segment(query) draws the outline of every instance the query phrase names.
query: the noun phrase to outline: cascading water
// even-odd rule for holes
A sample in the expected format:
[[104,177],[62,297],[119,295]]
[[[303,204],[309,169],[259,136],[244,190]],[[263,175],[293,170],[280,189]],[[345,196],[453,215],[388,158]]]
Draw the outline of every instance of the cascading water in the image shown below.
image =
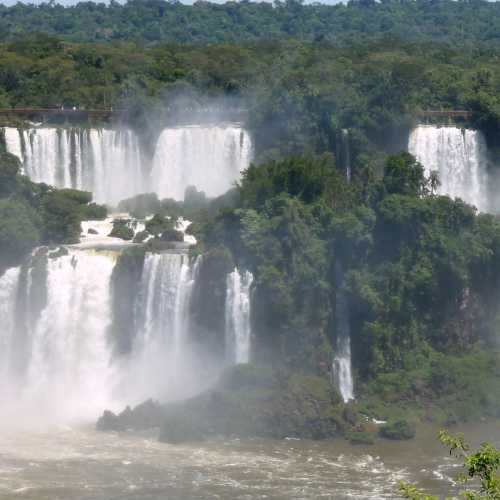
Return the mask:
[[183,200],[186,187],[194,186],[211,197],[223,194],[240,178],[241,171],[248,167],[251,159],[252,147],[249,134],[238,125],[226,126],[189,126],[163,129],[157,141],[152,160],[148,160],[148,155],[142,153],[138,136],[130,130],[40,127],[28,129],[4,128],[6,150],[22,159],[24,171],[33,181],[61,187],[82,189],[93,192],[95,202],[116,205],[120,200],[146,192],[155,192],[162,198],[168,197]]
[[139,401],[147,397],[175,399],[186,395],[193,383],[195,369],[189,346],[189,310],[191,295],[197,274],[199,260],[191,265],[187,254],[171,253],[148,254],[145,259],[139,291],[135,305],[135,337],[131,357],[125,362],[128,364],[122,384],[128,398]]
[[94,194],[94,198],[96,202],[114,204],[123,199],[145,191],[141,166],[141,156],[137,137],[130,130],[46,128],[18,129],[8,127],[4,129],[7,151],[19,157],[22,161],[25,174],[35,182],[41,182],[58,187],[75,188],[90,191]]
[[484,138],[479,131],[458,128],[449,126],[443,127],[420,125],[410,133],[408,149],[425,168],[426,172],[437,171],[439,175],[440,185],[438,192],[454,198],[457,197],[475,206],[481,211],[488,211],[489,207],[486,146]]
[[343,274],[341,264],[337,261],[335,266],[336,282],[337,289],[335,310],[336,320],[336,347],[335,354],[332,365],[332,371],[334,380],[345,403],[354,398],[354,387],[352,373],[350,326],[348,304],[345,296],[342,290]]
[[343,129],[337,134],[336,155],[336,159],[338,163],[338,166],[342,168],[348,181],[351,181],[352,173],[350,144],[349,129]]
[[160,197],[167,198],[183,199],[185,190],[189,186],[193,185],[210,197],[221,195],[230,188],[240,177],[241,171],[248,167],[252,151],[250,138],[247,132],[239,126],[195,126],[191,127],[167,128],[160,135],[154,156],[151,174],[151,182]]
[[69,246],[66,255],[39,254],[21,267],[7,270],[0,278],[0,371],[0,421],[20,423],[24,415],[39,422],[69,422],[94,418],[106,408],[119,408],[126,404],[136,404],[147,398],[174,399],[190,395],[197,381],[196,364],[189,345],[189,316],[191,293],[196,280],[199,258],[192,266],[186,253],[146,254],[140,280],[134,284],[133,297],[133,340],[130,352],[117,356],[110,337],[113,318],[112,277],[120,255],[119,251],[108,251]]
[[[106,332],[110,316],[109,283],[115,260],[114,254],[71,250],[68,255],[46,259],[45,283],[35,282],[34,268],[9,269],[0,280],[0,293],[3,297],[1,314],[2,330],[2,344],[5,348],[3,361],[2,396],[8,398],[0,406],[5,409],[11,409],[17,422],[25,413],[41,420],[56,417],[66,421],[76,418],[91,418],[109,402],[107,390],[111,381],[110,358],[106,343]],[[34,307],[34,287],[45,287],[46,295],[42,309],[30,314]],[[24,272],[30,279],[20,280]],[[18,278],[17,285],[13,285],[16,274]]]
[[229,362],[235,364],[246,363],[250,362],[251,338],[251,288],[253,281],[253,276],[251,272],[247,271],[241,273],[236,267],[227,277],[225,316],[226,332],[226,357]]

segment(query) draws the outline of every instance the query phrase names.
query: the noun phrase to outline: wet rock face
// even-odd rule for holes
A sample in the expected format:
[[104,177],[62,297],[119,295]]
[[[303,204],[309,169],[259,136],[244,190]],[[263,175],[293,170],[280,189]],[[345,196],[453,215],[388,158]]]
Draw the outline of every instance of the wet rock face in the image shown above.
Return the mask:
[[118,415],[106,409],[103,414],[98,420],[96,426],[97,430],[106,432],[113,431],[120,431],[133,430],[135,431],[153,429],[159,427],[164,417],[164,410],[160,404],[150,399],[140,404],[132,409],[129,405]]

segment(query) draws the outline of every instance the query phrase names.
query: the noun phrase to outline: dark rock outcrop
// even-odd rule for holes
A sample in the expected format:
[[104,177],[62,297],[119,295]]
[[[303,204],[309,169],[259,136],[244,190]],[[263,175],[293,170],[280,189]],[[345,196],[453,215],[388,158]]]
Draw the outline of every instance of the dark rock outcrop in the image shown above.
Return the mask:
[[103,414],[98,420],[96,426],[97,430],[104,431],[118,431],[135,430],[133,431],[145,430],[160,427],[164,417],[164,410],[160,404],[150,399],[140,404],[132,409],[128,405],[122,412],[117,415],[106,409]]

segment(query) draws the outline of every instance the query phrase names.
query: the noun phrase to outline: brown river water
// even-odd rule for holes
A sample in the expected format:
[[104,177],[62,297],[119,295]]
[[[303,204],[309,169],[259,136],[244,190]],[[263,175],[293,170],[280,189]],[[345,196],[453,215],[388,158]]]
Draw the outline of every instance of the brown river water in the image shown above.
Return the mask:
[[[287,439],[280,441],[256,439],[252,440],[216,440],[190,444],[174,445],[159,443],[153,434],[105,434],[96,432],[90,427],[63,428],[25,432],[0,432],[0,500],[183,500],[206,499],[236,500],[271,499],[397,499],[397,485],[400,480],[413,481],[428,491],[441,496],[455,495],[459,486],[453,480],[461,468],[436,439],[437,428],[425,426],[419,429],[417,439],[405,442],[379,441],[373,446],[351,445],[344,440],[318,441]],[[490,421],[453,429],[465,433],[473,445],[488,440],[498,445],[500,441],[500,421]]]

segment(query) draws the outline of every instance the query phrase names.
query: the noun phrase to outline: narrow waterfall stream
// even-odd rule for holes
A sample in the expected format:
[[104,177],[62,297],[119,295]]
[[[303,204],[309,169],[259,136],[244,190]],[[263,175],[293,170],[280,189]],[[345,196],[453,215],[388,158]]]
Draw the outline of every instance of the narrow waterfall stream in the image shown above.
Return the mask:
[[235,364],[246,363],[250,362],[251,342],[251,288],[253,281],[253,275],[249,271],[241,272],[236,267],[227,277],[225,318],[226,332],[226,356],[228,361]]
[[342,290],[343,278],[343,272],[341,264],[338,260],[335,266],[336,284],[337,288],[335,309],[336,325],[336,345],[335,354],[332,365],[333,378],[345,403],[354,398],[354,386],[352,372],[350,328],[349,313],[347,300]]

